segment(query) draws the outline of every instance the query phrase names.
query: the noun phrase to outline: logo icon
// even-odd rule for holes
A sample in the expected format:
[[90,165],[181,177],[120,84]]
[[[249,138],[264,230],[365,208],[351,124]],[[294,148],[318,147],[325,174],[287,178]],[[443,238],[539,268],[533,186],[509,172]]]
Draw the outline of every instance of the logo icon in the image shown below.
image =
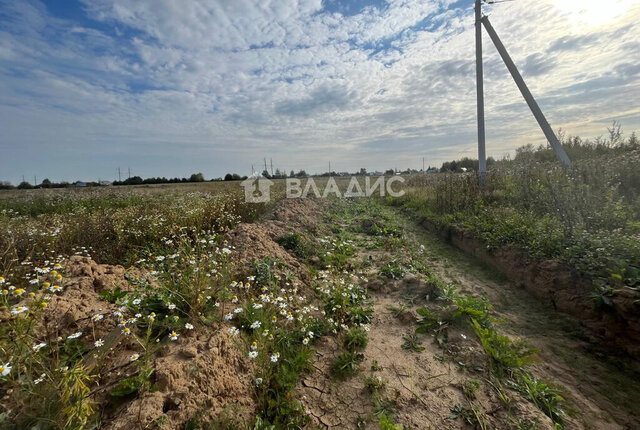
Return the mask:
[[270,201],[270,189],[274,182],[266,178],[259,174],[255,174],[240,183],[244,189],[245,195],[245,202],[252,203],[265,203]]

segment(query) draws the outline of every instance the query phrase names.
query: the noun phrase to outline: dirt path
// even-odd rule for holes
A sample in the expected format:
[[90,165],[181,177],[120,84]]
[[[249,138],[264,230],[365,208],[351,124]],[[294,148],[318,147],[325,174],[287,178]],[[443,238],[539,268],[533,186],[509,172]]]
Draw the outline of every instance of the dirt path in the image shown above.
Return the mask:
[[425,247],[427,258],[444,276],[461,284],[464,291],[485,296],[492,302],[496,315],[504,320],[500,325],[504,331],[512,335],[528,338],[538,349],[539,361],[534,366],[537,372],[562,387],[571,406],[576,425],[582,428],[640,428],[640,408],[636,402],[640,397],[640,367],[638,363],[603,347],[589,343],[583,327],[574,319],[551,309],[489,267],[438,239],[436,235],[426,230],[404,213],[397,211],[397,216],[403,220],[408,234]]
[[[581,328],[572,320],[547,308],[491,270],[441,241],[400,210],[371,203],[364,204],[345,201],[326,206],[323,225],[314,226],[315,237],[325,233],[352,242],[354,251],[345,270],[352,274],[352,281],[366,286],[369,291],[373,315],[368,334],[369,341],[357,375],[338,381],[331,373],[331,364],[341,351],[340,337],[325,337],[317,345],[316,371],[302,379],[298,389],[302,402],[315,424],[323,428],[403,428],[425,429],[460,428],[521,428],[554,429],[552,420],[531,402],[490,376],[486,356],[473,331],[465,325],[446,325],[442,338],[438,333],[413,335],[418,317],[415,310],[425,305],[429,289],[421,269],[437,273],[443,280],[459,285],[459,293],[474,297],[486,297],[493,305],[492,316],[499,320],[497,326],[502,334],[529,339],[539,350],[537,363],[526,367],[532,375],[559,386],[566,400],[565,428],[606,429],[638,428],[640,424],[636,402],[640,397],[640,391],[634,382],[640,380],[637,363],[609,355],[586,342]],[[392,270],[395,265],[409,267],[401,276],[380,276],[387,269]],[[385,232],[371,234],[370,223],[385,224]]]

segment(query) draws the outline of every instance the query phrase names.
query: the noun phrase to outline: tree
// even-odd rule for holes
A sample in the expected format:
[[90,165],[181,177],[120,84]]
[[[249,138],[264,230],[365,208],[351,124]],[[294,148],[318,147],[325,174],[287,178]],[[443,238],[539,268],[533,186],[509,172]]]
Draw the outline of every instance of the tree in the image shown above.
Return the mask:
[[224,181],[230,181],[234,180],[233,175],[231,173],[227,173],[224,178]]
[[367,172],[366,168],[360,168],[359,174],[362,175],[366,175],[367,173]]
[[195,173],[191,175],[189,179],[189,182],[203,182],[205,181],[204,176],[202,173]]
[[20,189],[31,189],[34,187],[31,184],[25,181],[24,181],[20,183],[17,188]]
[[264,171],[263,169],[262,176],[268,179],[272,178],[271,177],[271,176],[267,170],[265,169]]
[[42,181],[41,186],[43,188],[51,188],[52,184],[50,180],[47,178],[46,178]]

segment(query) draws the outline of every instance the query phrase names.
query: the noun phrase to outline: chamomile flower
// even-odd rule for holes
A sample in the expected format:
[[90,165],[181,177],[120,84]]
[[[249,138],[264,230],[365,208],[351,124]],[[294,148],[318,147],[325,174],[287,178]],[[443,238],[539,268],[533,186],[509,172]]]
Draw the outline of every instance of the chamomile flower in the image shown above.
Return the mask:
[[174,331],[172,331],[169,336],[169,339],[172,341],[176,341],[178,339],[179,335]]
[[82,331],[78,331],[78,332],[72,334],[67,337],[67,339],[76,339],[80,337],[83,333]]
[[250,351],[248,355],[249,357],[249,358],[253,359],[257,357],[258,356],[258,352],[256,351]]
[[42,373],[39,378],[35,379],[34,381],[34,385],[37,385],[41,383],[45,380],[46,376],[46,374],[44,373]]
[[125,335],[130,335],[131,333],[131,332],[130,328],[126,327],[122,330],[122,334]]
[[172,303],[169,303],[167,306],[168,309],[170,310],[174,310],[176,307],[176,305]]
[[235,337],[239,334],[239,330],[235,327],[232,327],[228,329],[228,333],[232,336]]
[[193,330],[194,328],[194,326],[190,323],[187,322],[185,325],[185,328],[188,330]]
[[132,303],[134,305],[139,305],[141,303],[141,299],[137,298],[133,300]]
[[15,289],[13,292],[14,295],[20,297],[18,296],[22,296],[25,292],[26,291],[22,288],[17,288],[19,289]]
[[47,346],[47,343],[42,342],[42,343],[35,344],[32,348],[33,351],[37,352],[41,349]]
[[224,316],[224,319],[228,321],[232,319],[233,318],[233,314],[231,313],[229,313]]
[[251,329],[255,329],[260,327],[261,326],[261,322],[256,320],[256,321],[253,322],[250,326]]
[[270,356],[270,361],[274,363],[276,363],[278,360],[280,356],[281,355],[277,352]]
[[104,315],[100,314],[96,314],[91,317],[91,319],[94,323],[95,322],[101,321],[104,317]]
[[0,364],[0,376],[6,376],[11,372],[12,368],[12,366],[8,362],[4,364]]
[[135,353],[130,356],[130,360],[131,362],[136,361],[140,358],[139,354]]
[[24,306],[17,306],[12,308],[11,313],[15,315],[20,314],[27,311],[28,309],[28,307]]
[[104,343],[103,339],[99,339],[94,342],[94,347],[98,348],[103,346],[104,344]]
[[309,338],[305,337],[302,342],[304,345],[308,345],[309,341]]
[[61,286],[57,285],[54,285],[49,288],[49,290],[53,293],[59,293],[63,291],[63,289]]

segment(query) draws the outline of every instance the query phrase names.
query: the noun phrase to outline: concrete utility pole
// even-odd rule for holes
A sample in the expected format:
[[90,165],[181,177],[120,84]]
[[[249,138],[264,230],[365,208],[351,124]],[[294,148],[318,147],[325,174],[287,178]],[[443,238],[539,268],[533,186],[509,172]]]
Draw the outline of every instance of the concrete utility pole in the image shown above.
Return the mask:
[[[559,161],[566,166],[570,166],[570,160],[561,145],[552,129],[524,81],[501,41],[486,16],[481,18],[481,20],[490,37],[508,69],[515,82],[551,146],[554,150]],[[479,150],[480,167],[484,159],[484,122],[482,125],[482,144],[480,142],[480,116],[478,120]],[[478,16],[480,0],[476,0],[476,20]],[[478,38],[478,21],[476,21],[476,41]],[[478,111],[480,115],[480,94],[478,100]],[[481,83],[478,84],[479,92],[482,87]],[[482,146],[482,151],[480,151],[480,146]],[[479,170],[482,171],[482,166]]]
[[475,30],[476,52],[476,73],[477,95],[477,121],[478,143],[478,153],[479,165],[478,174],[481,185],[484,185],[486,181],[486,161],[485,138],[484,105],[483,82],[482,38],[482,23],[481,0],[475,0]]

